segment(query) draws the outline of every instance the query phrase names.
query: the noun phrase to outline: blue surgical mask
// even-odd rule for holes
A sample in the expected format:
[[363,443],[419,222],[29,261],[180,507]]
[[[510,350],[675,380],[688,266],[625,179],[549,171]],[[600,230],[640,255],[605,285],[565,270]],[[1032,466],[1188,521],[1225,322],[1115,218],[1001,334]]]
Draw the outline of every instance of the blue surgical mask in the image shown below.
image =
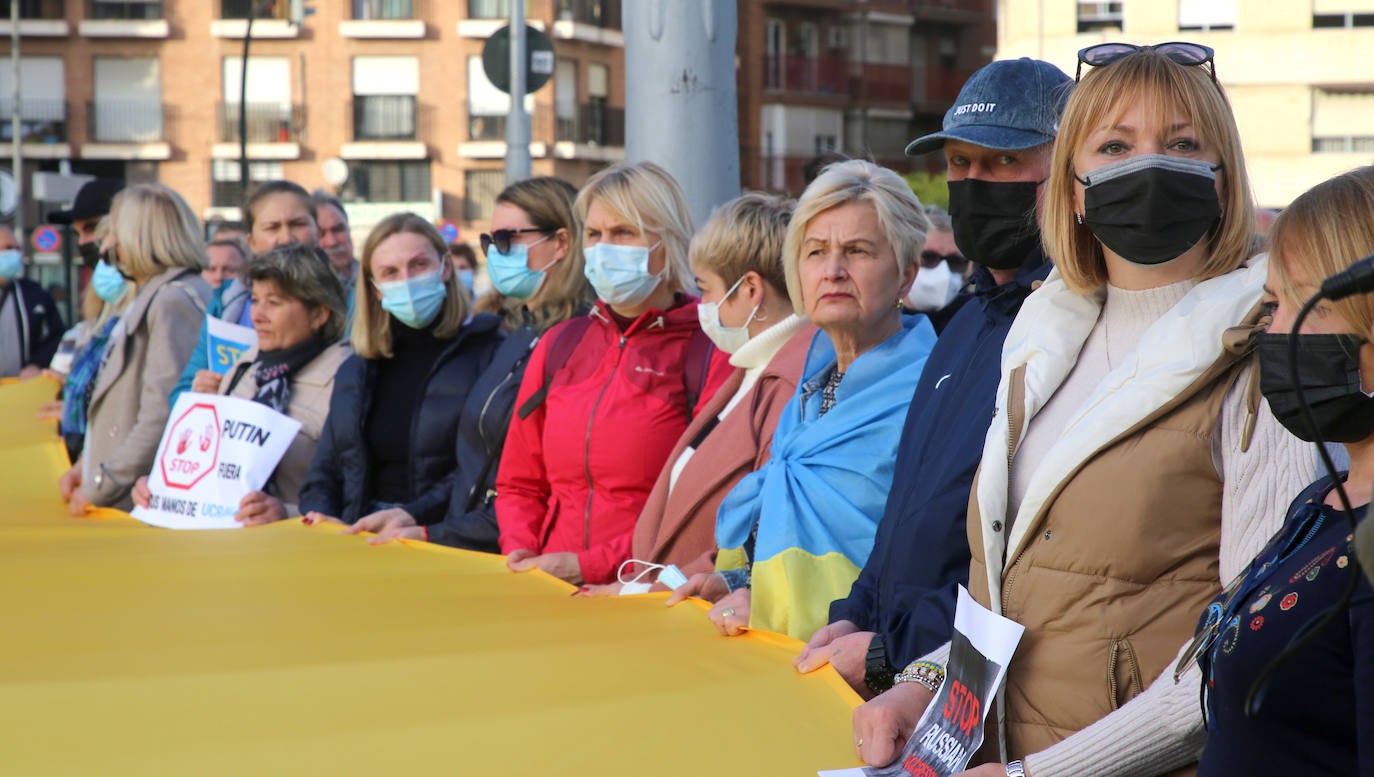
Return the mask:
[[439,270],[401,280],[374,284],[381,295],[381,307],[404,324],[414,329],[421,329],[431,324],[439,312],[446,297],[446,286]]
[[744,279],[742,275],[721,298],[718,302],[700,302],[697,309],[701,328],[711,341],[723,352],[733,355],[751,339],[748,324],[758,312],[759,305],[755,306],[743,326],[729,327],[724,325],[719,316],[720,307],[738,288]]
[[460,283],[467,292],[471,295],[474,289],[474,271],[470,269],[459,269],[457,273]]
[[100,299],[107,303],[113,303],[122,298],[127,289],[127,282],[124,276],[108,262],[102,259],[96,265],[91,277],[91,282],[95,292]]
[[0,279],[7,280],[13,280],[19,278],[23,272],[23,262],[21,252],[17,249],[0,250]]
[[650,251],[658,245],[647,247],[599,243],[585,249],[585,274],[600,299],[610,305],[636,306],[650,296],[662,280],[663,274],[651,274],[648,270]]
[[511,244],[509,253],[501,254],[494,244],[487,251],[487,270],[494,286],[500,293],[506,296],[519,299],[528,299],[534,295],[543,284],[548,267],[557,262],[552,262],[542,270],[529,270],[528,265],[529,248],[543,240],[527,245]]

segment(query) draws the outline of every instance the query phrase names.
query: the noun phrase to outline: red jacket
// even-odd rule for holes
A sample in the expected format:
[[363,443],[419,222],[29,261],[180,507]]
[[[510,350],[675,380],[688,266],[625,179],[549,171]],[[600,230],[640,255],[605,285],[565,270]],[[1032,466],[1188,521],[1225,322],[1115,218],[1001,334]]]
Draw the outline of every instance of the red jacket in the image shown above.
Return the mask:
[[[691,416],[684,367],[691,335],[699,330],[695,299],[668,310],[646,312],[621,332],[602,302],[589,314],[593,320],[563,366],[554,373],[544,402],[524,419],[513,415],[497,476],[495,503],[502,553],[525,549],[539,553],[576,552],[585,583],[598,584],[614,581],[618,565],[628,558],[636,520],[663,466]],[[546,333],[532,352],[516,402],[518,408],[543,386],[549,348],[566,322]],[[702,404],[728,374],[714,369],[696,404]]]

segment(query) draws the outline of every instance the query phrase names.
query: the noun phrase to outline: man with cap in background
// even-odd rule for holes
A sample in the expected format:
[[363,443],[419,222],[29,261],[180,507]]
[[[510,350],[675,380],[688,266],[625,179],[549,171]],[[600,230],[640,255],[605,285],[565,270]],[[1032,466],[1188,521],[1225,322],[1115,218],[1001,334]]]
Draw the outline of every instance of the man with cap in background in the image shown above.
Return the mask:
[[1042,251],[1035,215],[1049,168],[1059,115],[1074,81],[1050,63],[1025,58],[992,63],[972,75],[945,116],[942,131],[918,139],[906,147],[908,156],[943,149],[947,163],[952,227],[957,248],[977,267],[972,277],[972,296],[946,325],[928,359],[910,405],[895,464],[897,472],[869,559],[846,598],[832,603],[829,625],[817,631],[794,664],[806,673],[829,663],[866,699],[892,688],[897,671],[943,645],[951,634],[958,586],[967,582],[970,557],[966,533],[967,504],[995,401],[1003,342],[1022,302],[1051,269]]
[[109,213],[114,196],[125,187],[125,181],[108,178],[96,178],[84,184],[78,192],[70,209],[51,212],[48,216],[48,222],[57,225],[70,225],[76,234],[79,254],[85,267],[93,268],[99,259],[99,245],[97,230],[100,220]]
[[36,282],[22,277],[24,266],[19,240],[9,227],[0,226],[0,378],[16,377],[26,379],[38,376],[52,359],[60,344],[65,326],[55,303],[47,292]]

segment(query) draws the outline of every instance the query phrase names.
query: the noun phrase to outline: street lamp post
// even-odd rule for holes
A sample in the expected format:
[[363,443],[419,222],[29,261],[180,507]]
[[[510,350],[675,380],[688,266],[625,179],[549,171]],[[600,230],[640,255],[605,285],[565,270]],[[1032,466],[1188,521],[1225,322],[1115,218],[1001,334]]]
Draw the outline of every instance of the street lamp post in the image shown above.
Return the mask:
[[10,0],[12,78],[11,97],[12,168],[15,187],[14,233],[23,246],[24,236],[23,228],[25,187],[24,183],[22,149],[22,125],[20,101],[21,97],[20,80],[21,76],[19,14],[19,0]]

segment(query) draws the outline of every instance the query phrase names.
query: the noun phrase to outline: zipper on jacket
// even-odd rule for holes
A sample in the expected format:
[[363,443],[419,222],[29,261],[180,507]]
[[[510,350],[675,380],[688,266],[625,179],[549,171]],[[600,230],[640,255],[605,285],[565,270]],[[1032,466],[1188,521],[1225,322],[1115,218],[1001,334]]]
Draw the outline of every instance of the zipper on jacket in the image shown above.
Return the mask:
[[1009,428],[1007,457],[1008,473],[1009,479],[1016,448],[1023,430],[1024,421],[1023,417],[1024,409],[1025,385],[1025,366],[1020,366],[1011,373],[1011,383],[1009,390],[1007,411]]
[[612,382],[623,358],[624,347],[627,341],[626,334],[620,333],[617,347],[618,351],[616,360],[592,407],[588,421],[587,430],[584,441],[584,471],[588,486],[588,494],[584,517],[584,549],[590,550],[590,523],[595,492],[590,465],[590,443],[592,430],[599,405]]
[[[485,434],[485,422],[487,414],[496,395],[500,393],[503,387],[510,382],[514,372],[509,372],[486,397],[477,420],[477,430],[484,450],[489,460],[494,453],[493,447]],[[477,489],[484,484],[473,482],[470,486],[467,496],[468,504],[470,505]]]

